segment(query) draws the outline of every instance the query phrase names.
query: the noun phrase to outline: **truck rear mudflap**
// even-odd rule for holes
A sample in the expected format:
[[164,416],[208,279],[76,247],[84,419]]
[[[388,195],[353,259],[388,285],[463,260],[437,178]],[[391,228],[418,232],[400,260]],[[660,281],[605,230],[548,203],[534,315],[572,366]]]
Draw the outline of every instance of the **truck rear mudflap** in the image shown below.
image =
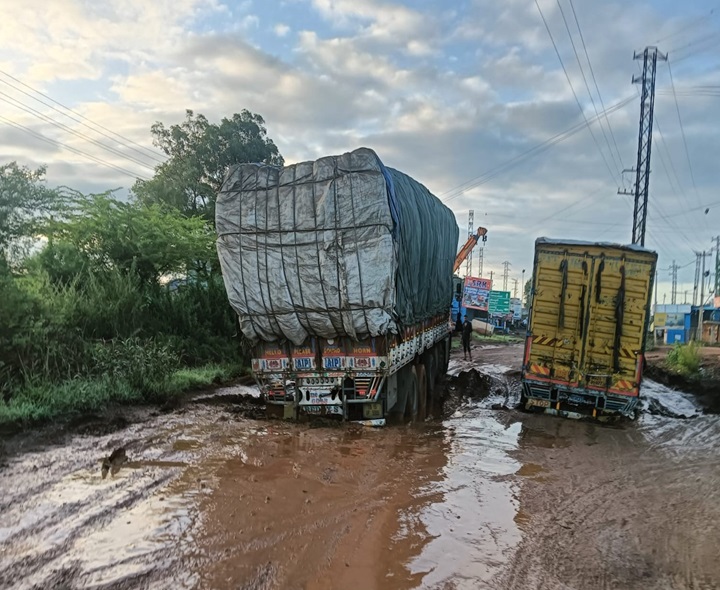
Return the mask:
[[579,389],[564,385],[537,381],[530,379],[524,379],[521,406],[527,410],[546,413],[574,419],[591,418],[603,421],[613,419],[626,418],[635,419],[639,400],[638,396],[629,396],[585,389]]

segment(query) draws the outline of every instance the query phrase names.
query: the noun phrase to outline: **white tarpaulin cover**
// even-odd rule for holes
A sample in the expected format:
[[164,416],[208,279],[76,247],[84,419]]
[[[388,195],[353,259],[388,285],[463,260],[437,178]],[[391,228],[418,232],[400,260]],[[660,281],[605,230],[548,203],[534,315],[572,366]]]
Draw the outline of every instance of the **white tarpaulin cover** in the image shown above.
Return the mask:
[[242,331],[250,340],[288,340],[299,346],[310,336],[326,338],[350,337],[356,340],[389,332],[397,333],[402,327],[448,311],[452,290],[452,272],[459,232],[453,213],[422,185],[402,173],[384,166],[372,149],[362,148],[349,153],[283,167],[253,164],[238,164],[228,170],[216,204],[217,247],[229,300],[239,317]]

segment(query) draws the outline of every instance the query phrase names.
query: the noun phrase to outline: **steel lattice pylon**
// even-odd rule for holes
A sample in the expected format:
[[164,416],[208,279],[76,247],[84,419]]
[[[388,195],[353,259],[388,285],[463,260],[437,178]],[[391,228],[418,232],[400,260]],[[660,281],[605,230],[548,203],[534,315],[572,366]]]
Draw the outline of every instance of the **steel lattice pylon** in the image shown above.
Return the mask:
[[[474,210],[470,210],[468,217],[468,237],[472,237],[475,232],[474,227]],[[472,276],[472,269],[473,265],[472,262],[473,254],[473,250],[471,250],[468,255],[466,262],[466,276]]]
[[636,171],[636,178],[634,190],[634,211],[633,220],[632,243],[644,246],[645,242],[651,153],[656,71],[657,60],[666,61],[668,56],[659,53],[656,47],[646,47],[643,53],[634,53],[634,59],[643,59],[643,71],[641,77],[633,76],[632,83],[641,83],[641,105]]

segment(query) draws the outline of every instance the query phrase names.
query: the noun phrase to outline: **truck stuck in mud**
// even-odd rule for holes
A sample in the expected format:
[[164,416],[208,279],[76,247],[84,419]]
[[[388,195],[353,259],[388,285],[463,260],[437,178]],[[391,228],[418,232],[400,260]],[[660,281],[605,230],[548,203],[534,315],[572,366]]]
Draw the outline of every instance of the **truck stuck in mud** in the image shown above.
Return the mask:
[[536,242],[530,310],[522,370],[523,392],[521,403],[525,408],[568,417],[591,416],[598,419],[616,415],[634,418],[639,400],[650,311],[650,301],[658,254],[640,247],[539,238]]
[[453,213],[422,185],[401,172],[385,166],[371,149],[361,148],[349,153],[283,167],[253,164],[239,164],[228,170],[216,204],[217,247],[229,301],[237,314],[243,334],[253,343],[252,372],[267,402],[268,412],[291,420],[310,415],[334,416],[371,425],[383,426],[389,413],[412,420],[424,416],[438,379],[446,372],[450,352],[449,307],[459,230]]

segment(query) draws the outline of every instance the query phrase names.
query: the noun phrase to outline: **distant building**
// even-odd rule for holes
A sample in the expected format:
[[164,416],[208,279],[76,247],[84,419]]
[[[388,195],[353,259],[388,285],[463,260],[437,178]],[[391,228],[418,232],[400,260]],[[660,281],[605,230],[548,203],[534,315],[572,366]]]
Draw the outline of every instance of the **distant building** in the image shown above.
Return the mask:
[[667,344],[686,343],[689,339],[689,326],[686,326],[686,316],[689,316],[692,310],[692,305],[672,304],[666,305],[656,305],[654,311],[654,327],[656,339]]

